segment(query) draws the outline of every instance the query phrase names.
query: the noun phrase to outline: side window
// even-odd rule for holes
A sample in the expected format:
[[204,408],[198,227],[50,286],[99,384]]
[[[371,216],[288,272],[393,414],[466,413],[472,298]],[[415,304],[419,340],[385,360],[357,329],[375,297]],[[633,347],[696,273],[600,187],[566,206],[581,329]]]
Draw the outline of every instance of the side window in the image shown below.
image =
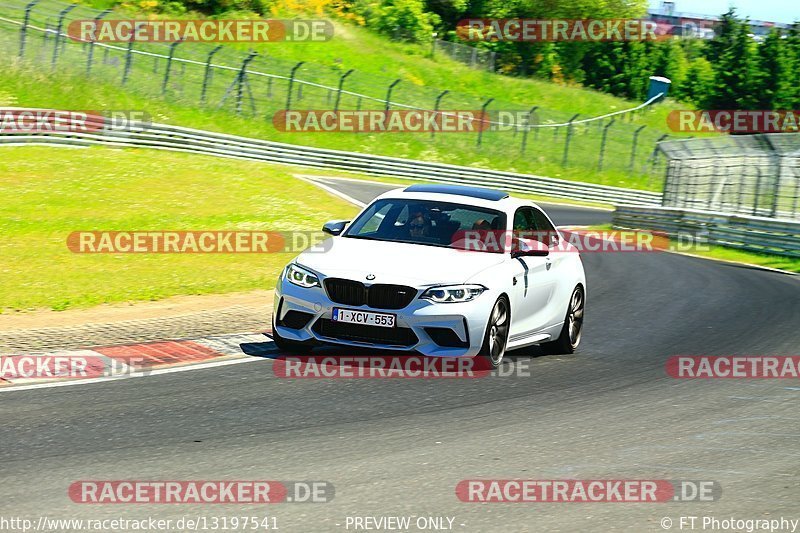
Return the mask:
[[559,241],[558,233],[555,227],[550,222],[544,213],[538,209],[532,209],[534,221],[537,228],[537,231],[542,232],[543,236],[539,239],[550,247],[558,245]]
[[527,232],[536,230],[532,214],[532,208],[523,207],[517,209],[514,216],[513,225],[513,231],[518,232]]

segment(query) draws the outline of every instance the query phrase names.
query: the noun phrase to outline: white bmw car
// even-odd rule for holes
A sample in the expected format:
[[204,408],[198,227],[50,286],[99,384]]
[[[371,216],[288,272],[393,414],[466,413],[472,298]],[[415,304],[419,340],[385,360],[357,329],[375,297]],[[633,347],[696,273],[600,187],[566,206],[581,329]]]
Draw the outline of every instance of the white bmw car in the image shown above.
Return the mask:
[[586,299],[585,274],[578,250],[565,241],[548,216],[535,204],[492,189],[451,185],[416,185],[384,193],[365,208],[353,221],[332,221],[322,229],[333,236],[322,251],[305,250],[282,271],[275,292],[272,335],[279,349],[296,353],[324,344],[417,352],[429,356],[482,356],[496,368],[508,350],[539,344],[549,353],[573,353],[580,343]]

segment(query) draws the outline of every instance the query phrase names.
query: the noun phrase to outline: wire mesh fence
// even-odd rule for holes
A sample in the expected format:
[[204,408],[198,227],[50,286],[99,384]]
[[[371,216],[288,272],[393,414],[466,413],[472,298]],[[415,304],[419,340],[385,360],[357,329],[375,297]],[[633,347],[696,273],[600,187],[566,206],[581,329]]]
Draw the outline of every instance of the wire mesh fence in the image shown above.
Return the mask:
[[449,41],[434,39],[432,46],[432,52],[434,55],[439,52],[447,54],[450,58],[475,68],[479,68],[491,72],[495,72],[495,65],[496,53],[492,51],[479,49],[479,48]]
[[776,218],[800,220],[800,134],[781,133],[777,134],[742,135],[699,139],[667,141],[659,144],[659,151],[665,156],[667,168],[663,200],[664,206],[688,208]]
[[[468,134],[398,133],[395,141],[417,146],[421,154],[431,142],[445,152],[468,154],[471,158],[460,163],[475,166],[490,166],[494,157],[512,162],[513,168],[529,170],[543,164],[584,169],[591,172],[615,172],[617,176],[647,176],[647,188],[660,187],[664,161],[657,157],[656,142],[664,137],[639,123],[646,104],[600,117],[583,117],[566,112],[495,99],[482,99],[457,91],[423,85],[413,80],[317,65],[312,62],[294,62],[234,46],[200,42],[174,43],[142,42],[114,43],[78,42],[64,34],[71,20],[113,18],[110,12],[53,0],[0,0],[0,49],[26,64],[49,73],[66,72],[121,85],[136,94],[271,122],[276,113],[286,110],[353,110],[420,109],[446,113],[450,110],[485,110],[492,127]],[[161,110],[147,109],[154,116]],[[609,177],[608,184],[619,183]]]

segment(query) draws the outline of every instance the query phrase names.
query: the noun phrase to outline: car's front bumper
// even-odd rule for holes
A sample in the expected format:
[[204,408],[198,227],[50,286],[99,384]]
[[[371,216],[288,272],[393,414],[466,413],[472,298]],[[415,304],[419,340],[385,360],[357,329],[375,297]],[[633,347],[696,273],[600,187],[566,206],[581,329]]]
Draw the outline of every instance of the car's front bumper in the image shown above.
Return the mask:
[[[403,309],[380,309],[363,306],[351,306],[333,303],[322,288],[306,289],[290,283],[281,277],[275,290],[273,327],[277,328],[279,335],[290,341],[310,341],[356,347],[419,352],[427,356],[456,357],[477,355],[481,348],[492,301],[490,295],[484,293],[470,302],[438,304],[417,297]],[[346,331],[349,324],[333,323],[334,327],[330,327],[333,307],[392,314],[396,315],[396,328],[404,328],[403,331],[385,332],[378,326],[356,326],[342,336],[340,332]],[[288,327],[281,323],[290,311],[298,311],[310,315],[309,320],[301,327]],[[382,339],[391,336],[391,340],[357,340],[351,337],[353,332],[361,333],[365,327]],[[445,331],[446,343],[439,330],[452,330],[452,334]],[[433,337],[445,344],[437,344]]]

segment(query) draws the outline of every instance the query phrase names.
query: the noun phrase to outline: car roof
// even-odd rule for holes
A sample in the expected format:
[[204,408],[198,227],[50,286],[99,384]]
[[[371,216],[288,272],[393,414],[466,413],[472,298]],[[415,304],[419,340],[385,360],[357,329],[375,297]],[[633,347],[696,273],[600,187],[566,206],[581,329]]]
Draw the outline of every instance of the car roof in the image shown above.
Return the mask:
[[440,184],[416,184],[405,188],[404,192],[436,193],[457,195],[493,201],[498,201],[509,197],[508,193],[498,190],[481,187],[460,185]]
[[[511,212],[521,206],[531,206],[538,207],[535,203],[529,200],[513,197],[506,192],[487,188],[456,185],[419,184],[391,190],[379,196],[380,199],[395,198],[401,199],[436,200],[478,206],[506,212]],[[472,194],[463,194],[464,190]],[[483,196],[488,196],[493,199],[487,199]]]

